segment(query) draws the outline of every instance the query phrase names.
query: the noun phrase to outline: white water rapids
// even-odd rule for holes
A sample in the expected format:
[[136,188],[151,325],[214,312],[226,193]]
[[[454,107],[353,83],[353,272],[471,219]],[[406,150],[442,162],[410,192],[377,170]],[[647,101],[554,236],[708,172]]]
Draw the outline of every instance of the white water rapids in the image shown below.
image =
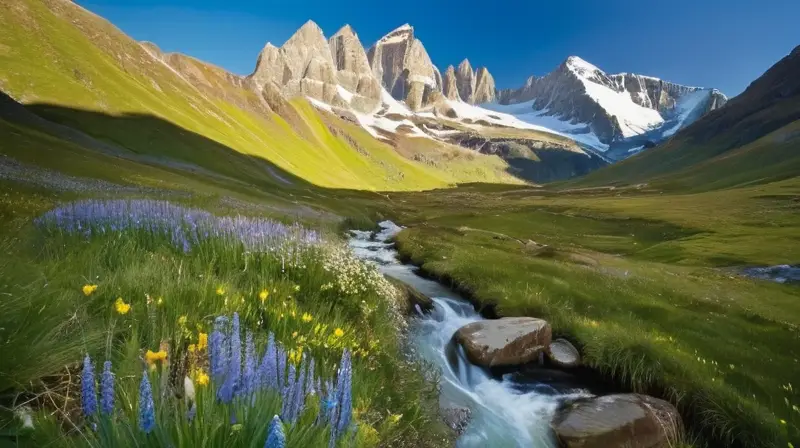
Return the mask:
[[440,404],[442,408],[460,407],[471,409],[472,417],[466,429],[457,442],[458,448],[501,447],[548,448],[558,446],[549,426],[552,417],[561,401],[589,395],[584,390],[576,389],[558,391],[550,385],[533,381],[515,382],[512,375],[505,375],[502,380],[494,378],[482,369],[468,363],[462,351],[457,358],[457,366],[451,367],[446,354],[449,341],[455,332],[464,325],[483,319],[466,300],[437,282],[417,276],[412,266],[399,263],[393,244],[387,241],[402,229],[389,221],[380,222],[381,232],[351,231],[350,247],[359,258],[377,264],[383,273],[407,284],[434,301],[435,309],[411,321],[411,336],[418,356],[439,368],[441,385]]

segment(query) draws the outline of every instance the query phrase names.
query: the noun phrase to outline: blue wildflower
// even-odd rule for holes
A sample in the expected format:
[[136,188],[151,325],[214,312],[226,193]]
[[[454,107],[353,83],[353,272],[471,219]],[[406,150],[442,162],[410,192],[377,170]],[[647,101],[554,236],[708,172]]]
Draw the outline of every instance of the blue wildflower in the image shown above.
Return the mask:
[[284,387],[286,371],[286,353],[283,348],[279,346],[277,350],[277,390],[282,391]]
[[293,422],[301,415],[305,402],[305,389],[306,369],[305,358],[301,366],[297,381],[294,387],[294,390],[292,396],[292,409],[291,413]]
[[294,365],[290,363],[288,371],[288,377],[284,386],[282,394],[282,400],[281,419],[288,422],[294,421],[292,413],[294,408],[293,394],[295,387],[295,379],[296,369]]
[[277,348],[275,342],[274,335],[270,333],[265,354],[260,365],[258,374],[259,386],[274,390],[278,388],[277,367]]
[[140,385],[139,392],[139,427],[144,433],[148,434],[155,428],[155,410],[151,385],[146,371],[144,371]]
[[83,414],[87,417],[93,415],[97,412],[97,402],[94,369],[89,355],[87,354],[84,360],[83,370],[81,378],[81,393]]
[[102,374],[100,386],[101,392],[101,412],[106,415],[112,415],[114,404],[114,377],[111,369],[112,365],[111,361],[104,361],[104,369]]
[[350,424],[352,417],[352,371],[351,356],[349,350],[345,349],[343,353],[337,378],[337,399],[339,403],[339,411],[338,420],[334,422],[339,432],[343,432]]
[[196,415],[197,411],[197,407],[196,403],[193,402],[191,407],[190,408],[187,413],[187,420],[191,423],[194,419]]
[[257,380],[255,366],[256,361],[255,356],[255,346],[252,333],[248,331],[246,335],[245,350],[245,358],[243,378],[243,386],[239,391],[240,394],[250,395],[254,393],[256,389]]
[[311,358],[308,369],[307,378],[307,385],[305,393],[307,395],[314,395],[315,393],[315,361],[313,358]]
[[212,377],[217,385],[221,384],[224,379],[228,365],[228,346],[225,334],[225,327],[227,323],[227,317],[220,316],[215,319],[214,330],[209,337],[209,352],[210,372]]
[[264,448],[285,448],[286,444],[286,438],[281,420],[276,414],[272,420],[269,427],[268,431],[268,435],[265,443]]
[[240,333],[240,322],[238,313],[234,313],[233,317],[232,330],[230,341],[230,362],[228,370],[228,376],[231,377],[234,393],[241,385],[242,352],[241,336]]

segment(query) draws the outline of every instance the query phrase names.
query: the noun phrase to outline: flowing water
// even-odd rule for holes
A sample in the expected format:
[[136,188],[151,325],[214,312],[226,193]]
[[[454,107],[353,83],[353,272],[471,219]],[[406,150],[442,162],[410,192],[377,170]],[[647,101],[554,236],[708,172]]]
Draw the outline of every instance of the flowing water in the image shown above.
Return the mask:
[[411,322],[411,336],[416,354],[439,368],[441,385],[440,404],[442,408],[460,407],[470,409],[472,414],[469,424],[457,443],[458,447],[532,447],[541,448],[558,446],[548,425],[560,402],[590,395],[585,390],[569,386],[550,384],[511,374],[496,379],[482,369],[469,363],[460,348],[456,350],[455,362],[448,362],[447,350],[450,339],[461,326],[483,319],[465,299],[437,282],[415,275],[415,267],[399,263],[393,244],[387,241],[401,229],[393,223],[385,221],[379,224],[382,229],[379,233],[352,231],[350,246],[359,258],[377,264],[384,274],[406,283],[433,300],[435,308],[427,314],[422,314]]

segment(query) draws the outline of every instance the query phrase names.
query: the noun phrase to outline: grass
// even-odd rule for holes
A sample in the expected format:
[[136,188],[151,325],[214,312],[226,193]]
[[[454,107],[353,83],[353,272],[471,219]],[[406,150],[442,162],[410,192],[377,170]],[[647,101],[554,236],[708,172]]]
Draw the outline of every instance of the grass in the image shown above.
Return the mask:
[[[160,366],[150,375],[157,392],[163,388],[176,389],[174,380],[204,365],[204,356],[188,356],[187,347],[197,341],[199,332],[210,333],[213,317],[238,312],[244,328],[253,332],[260,352],[270,331],[289,349],[300,350],[315,358],[324,379],[332,377],[343,347],[354,351],[354,410],[358,423],[357,446],[377,446],[378,441],[396,446],[437,446],[449,436],[435,418],[437,392],[406,360],[400,337],[394,290],[379,275],[353,269],[358,263],[342,257],[334,245],[307,250],[298,258],[287,258],[279,252],[253,252],[228,239],[211,238],[186,253],[173,247],[168,237],[141,231],[124,231],[87,239],[52,228],[33,227],[28,219],[50,205],[31,192],[4,199],[2,210],[16,210],[14,215],[3,213],[4,234],[2,252],[14,254],[0,262],[0,293],[5,297],[0,305],[4,366],[0,371],[0,394],[5,408],[26,403],[37,411],[35,431],[19,431],[19,422],[4,414],[3,432],[21,444],[48,445],[96,446],[107,442],[115,446],[161,446],[166,440],[196,446],[217,446],[223,441],[234,446],[263,446],[267,421],[280,410],[280,400],[270,394],[259,396],[257,407],[235,406],[240,427],[226,423],[232,409],[214,404],[213,392],[198,384],[198,420],[191,426],[184,420],[186,406],[180,398],[157,398],[157,431],[147,437],[136,429],[135,414],[144,351],[168,347],[170,367]],[[117,412],[97,434],[87,430],[79,411],[78,363],[87,352],[99,367],[105,358],[113,361],[117,378]],[[289,432],[289,446],[318,446],[327,444],[327,428],[314,426],[315,408],[309,397],[309,410]],[[116,313],[114,303],[119,298],[132,306],[127,314]],[[84,284],[98,284],[97,291],[87,296],[81,290]],[[334,335],[336,327],[343,331],[341,338]],[[14,201],[30,204],[26,210]],[[267,290],[266,301],[259,295]]]
[[634,390],[665,397],[677,404],[694,435],[714,446],[759,447],[797,445],[800,425],[797,390],[800,353],[800,292],[797,287],[741,278],[729,271],[728,266],[796,262],[798,225],[795,197],[798,186],[796,178],[765,185],[693,194],[671,194],[637,189],[556,191],[547,189],[472,186],[414,194],[396,194],[384,212],[409,228],[396,237],[401,252],[429,274],[453,283],[482,306],[490,305],[499,316],[539,316],[551,322],[555,333],[569,338],[582,348],[585,362],[605,376]]

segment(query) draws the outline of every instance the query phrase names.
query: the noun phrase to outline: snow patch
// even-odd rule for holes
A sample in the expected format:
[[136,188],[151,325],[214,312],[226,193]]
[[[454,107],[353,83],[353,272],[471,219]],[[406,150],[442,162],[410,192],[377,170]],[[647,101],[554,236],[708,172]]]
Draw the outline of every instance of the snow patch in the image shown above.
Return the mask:
[[328,105],[328,104],[314,98],[307,96],[306,98],[308,99],[311,104],[320,109],[333,113],[332,105]]
[[344,88],[340,85],[337,85],[337,88],[339,95],[342,99],[348,103],[351,103],[353,98],[354,94]]

